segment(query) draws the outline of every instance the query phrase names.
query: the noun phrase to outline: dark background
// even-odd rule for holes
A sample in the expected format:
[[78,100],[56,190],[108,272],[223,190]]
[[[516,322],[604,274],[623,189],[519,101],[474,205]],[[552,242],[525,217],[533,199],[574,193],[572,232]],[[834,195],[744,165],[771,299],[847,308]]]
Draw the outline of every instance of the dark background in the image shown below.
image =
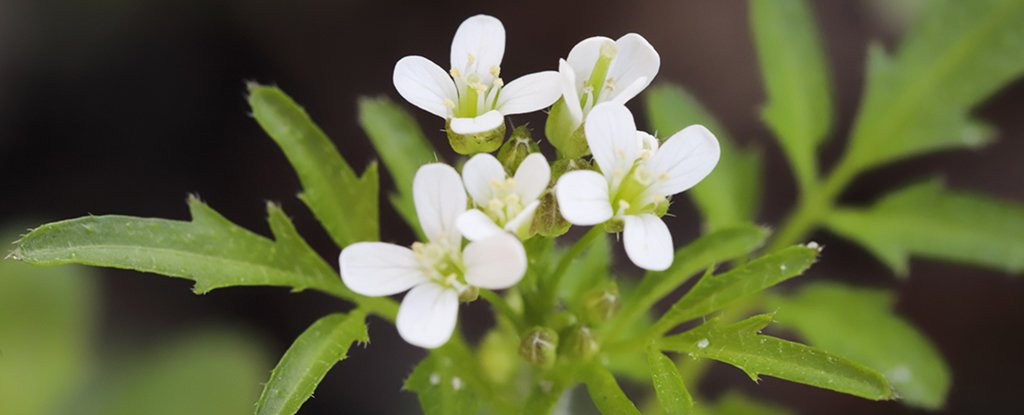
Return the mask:
[[[502,73],[508,77],[553,68],[578,40],[598,34],[616,37],[633,30],[646,36],[663,56],[658,80],[679,82],[693,91],[740,141],[764,148],[768,160],[761,223],[777,225],[794,200],[794,185],[780,152],[756,113],[764,99],[743,2],[652,1],[634,2],[443,2],[211,0],[1,0],[0,17],[0,221],[29,217],[39,221],[109,213],[186,219],[185,195],[195,192],[231,220],[267,235],[263,200],[280,201],[312,245],[333,262],[338,252],[295,195],[300,185],[285,158],[248,115],[243,83],[249,80],[277,84],[303,104],[358,170],[375,156],[356,122],[355,101],[361,95],[385,94],[398,99],[391,83],[392,64],[405,54],[421,54],[446,66],[451,36],[462,19],[482,11],[502,18],[509,35]],[[1019,372],[1024,372],[1021,327],[1024,322],[1024,285],[1020,278],[958,265],[914,260],[910,280],[900,281],[862,249],[821,232],[814,238],[829,247],[811,275],[891,288],[899,292],[898,309],[933,339],[952,367],[954,378],[948,413],[1024,413]],[[284,289],[256,288],[223,289],[203,296],[192,295],[188,281],[106,270],[103,339],[127,338],[155,345],[168,333],[211,321],[240,325],[262,334],[276,356],[318,316],[347,306],[317,293],[290,294]],[[871,172],[857,181],[842,199],[851,203],[868,202],[887,190],[921,177],[941,175],[955,188],[969,188],[1024,203],[1024,125],[1020,116],[1024,85],[1019,81],[979,108],[978,114],[1001,131],[1000,141],[979,151],[935,154]],[[415,396],[398,390],[422,351],[403,343],[387,323],[372,320],[370,347],[357,349],[327,377],[302,413],[415,413]],[[858,104],[867,42],[877,40],[892,45],[899,36],[899,17],[880,15],[875,2],[815,2],[815,12],[824,36],[836,91],[838,122],[824,157],[834,161]],[[896,402],[876,403],[768,378],[756,386],[738,370],[718,365],[700,389],[710,398],[730,387],[813,414],[914,413]],[[685,202],[675,204],[674,234],[682,242],[697,234],[696,212]],[[409,105],[439,148],[446,148],[439,120]],[[486,305],[473,304],[460,313],[472,331],[486,326]],[[406,244],[413,238],[397,219],[383,223],[383,239]],[[541,123],[540,117],[517,117],[515,121]]]

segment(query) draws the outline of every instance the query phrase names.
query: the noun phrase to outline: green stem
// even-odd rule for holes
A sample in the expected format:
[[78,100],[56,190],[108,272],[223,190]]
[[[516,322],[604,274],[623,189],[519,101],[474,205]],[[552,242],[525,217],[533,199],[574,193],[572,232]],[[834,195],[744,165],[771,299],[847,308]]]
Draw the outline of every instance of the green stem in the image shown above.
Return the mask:
[[826,180],[819,185],[812,186],[803,193],[797,207],[784,222],[768,247],[769,252],[799,242],[815,229],[833,208],[837,198],[862,169],[851,162],[849,157],[845,157],[832,171]]
[[505,299],[504,297],[490,290],[482,289],[479,292],[480,296],[489,302],[496,311],[508,319],[515,326],[517,333],[521,333],[525,331],[527,327],[521,315],[515,312]]
[[555,306],[559,289],[560,282],[565,273],[574,260],[580,256],[593,242],[598,236],[606,233],[602,225],[595,225],[575,243],[561,258],[554,271],[545,279],[539,282],[544,286],[542,292],[545,306],[545,310],[551,309]]

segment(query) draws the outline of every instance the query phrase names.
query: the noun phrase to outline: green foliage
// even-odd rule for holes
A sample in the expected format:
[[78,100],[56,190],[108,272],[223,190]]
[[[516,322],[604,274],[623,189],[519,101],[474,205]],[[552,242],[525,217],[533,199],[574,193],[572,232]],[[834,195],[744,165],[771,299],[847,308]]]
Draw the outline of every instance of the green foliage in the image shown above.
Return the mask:
[[264,388],[256,407],[256,415],[291,415],[297,413],[302,404],[311,397],[317,386],[329,370],[337,363],[345,359],[351,345],[355,342],[369,342],[364,313],[356,311],[349,314],[332,314],[319,319],[298,337],[281,359]]
[[938,0],[932,2],[906,36],[896,55],[891,57],[878,47],[871,48],[869,59],[866,93],[854,128],[847,155],[853,167],[864,168],[935,150],[963,147],[977,147],[990,141],[989,130],[970,118],[972,108],[1004,86],[1024,74],[1024,24],[1024,2],[1017,0],[984,0],[976,1]]
[[631,322],[661,299],[682,285],[694,274],[722,262],[742,257],[762,246],[768,234],[766,229],[754,225],[745,224],[728,227],[705,235],[677,251],[673,263],[669,269],[661,272],[649,272],[637,288],[626,297],[622,310],[617,319],[620,324]]
[[866,247],[898,274],[905,275],[908,270],[908,255],[914,255],[984,266],[1019,275],[1024,267],[1024,206],[972,193],[945,190],[940,181],[931,181],[899,190],[885,197],[868,209],[842,209],[835,212],[826,220],[829,229]]
[[793,412],[783,407],[763,401],[756,400],[741,394],[735,392],[731,392],[723,396],[713,405],[702,405],[699,409],[697,413],[701,415],[793,415]]
[[446,345],[433,351],[418,364],[404,384],[404,389],[416,393],[422,410],[425,415],[477,415],[480,406],[478,389],[483,382],[472,377],[472,370],[467,370],[465,366],[475,364],[465,357],[471,355],[460,340],[454,339]]
[[662,409],[666,415],[683,415],[692,414],[694,410],[693,400],[683,381],[677,368],[676,363],[656,349],[649,347],[647,351],[648,364],[652,375],[652,380],[655,392]]
[[366,298],[352,293],[339,279],[336,272],[304,242],[280,207],[268,203],[268,221],[275,239],[271,240],[235,225],[196,198],[192,196],[188,202],[192,217],[191,222],[112,215],[84,217],[42,225],[18,241],[11,257],[31,263],[46,265],[74,263],[127,269],[195,280],[194,292],[201,294],[220,287],[265,285],[290,287],[294,292],[310,288],[365,305],[368,309],[386,316],[394,316],[398,309],[392,300],[384,298]]
[[796,245],[758,258],[720,275],[707,274],[689,291],[667,311],[654,326],[658,333],[663,333],[681,323],[713,313],[722,309],[736,301],[760,292],[775,285],[801,274],[815,262],[819,252],[818,248],[801,245]]
[[726,324],[713,320],[684,333],[664,338],[659,345],[664,350],[688,353],[695,357],[703,357],[724,362],[739,368],[756,381],[761,374],[874,400],[893,399],[893,393],[884,376],[876,371],[842,357],[836,356],[808,346],[760,334],[761,330],[772,321],[772,315],[759,315],[736,323]]
[[416,233],[422,233],[415,210],[412,193],[412,184],[415,173],[421,165],[440,160],[437,153],[412,116],[400,106],[395,104],[385,97],[375,98],[362,97],[359,101],[359,121],[389,173],[396,188],[396,192],[390,195],[389,199],[393,206]]
[[608,279],[611,262],[613,256],[608,236],[599,235],[585,253],[575,261],[573,265],[567,269],[559,288],[561,297],[573,308],[580,308],[580,298],[590,289],[601,284]]
[[93,349],[93,333],[96,325],[98,298],[95,276],[82,267],[35,267],[11,261],[0,261],[0,413],[15,415],[49,415],[61,412],[69,403],[67,398],[80,387],[91,367],[90,359]]
[[589,396],[601,413],[605,415],[634,414],[640,414],[639,410],[625,394],[619,386],[614,377],[607,369],[598,365],[591,365],[588,369],[584,371],[583,377]]
[[685,194],[692,196],[703,217],[707,230],[714,231],[729,226],[754,221],[760,197],[760,176],[762,168],[762,158],[759,150],[739,148],[725,129],[694,97],[679,86],[671,84],[663,84],[649,89],[645,95],[648,121],[660,137],[668,137],[691,124],[702,124],[715,134],[721,147],[721,159],[711,174]]
[[829,74],[819,32],[813,20],[813,13],[805,0],[752,0],[750,4],[750,19],[768,102],[762,113],[762,117],[777,137],[803,190],[810,188],[816,179],[817,173],[816,151],[831,127],[833,115]]
[[816,282],[804,286],[794,295],[772,300],[772,308],[777,309],[776,318],[781,325],[794,329],[813,346],[862,363],[883,373],[905,404],[930,409],[940,409],[945,401],[951,382],[949,369],[938,352],[928,339],[908,322],[892,312],[893,295],[885,291],[859,288],[834,283]]
[[119,361],[103,371],[104,379],[97,390],[90,390],[85,403],[74,411],[84,415],[179,415],[184,414],[207,415],[239,415],[252,413],[253,403],[258,396],[259,384],[269,367],[264,350],[248,337],[224,328],[212,328],[184,336],[145,354]]
[[326,135],[314,123],[307,113],[279,88],[249,84],[249,102],[256,120],[267,133],[282,149],[296,171],[303,186],[303,192],[300,197],[319,220],[339,247],[360,241],[374,241],[379,239],[378,176],[376,163],[371,163],[360,178],[342,157]]

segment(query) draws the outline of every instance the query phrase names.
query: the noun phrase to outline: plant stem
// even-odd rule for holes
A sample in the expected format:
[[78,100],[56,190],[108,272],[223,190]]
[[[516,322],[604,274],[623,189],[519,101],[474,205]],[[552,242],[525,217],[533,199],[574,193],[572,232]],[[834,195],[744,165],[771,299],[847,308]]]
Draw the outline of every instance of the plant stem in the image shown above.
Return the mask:
[[796,209],[789,216],[784,222],[768,247],[768,252],[799,242],[815,229],[834,207],[836,199],[861,170],[861,167],[853,163],[848,156],[841,160],[824,181],[817,185],[812,186],[802,193]]
[[545,279],[539,282],[543,285],[542,295],[543,294],[545,309],[552,309],[556,303],[560,282],[565,273],[573,261],[583,253],[593,242],[598,236],[605,233],[604,228],[600,225],[596,225],[589,230],[562,256],[554,271]]
[[479,292],[481,298],[483,298],[488,301],[497,312],[509,319],[511,323],[515,326],[517,333],[521,333],[525,331],[527,327],[521,315],[515,312],[505,299],[504,297],[490,290],[482,289]]

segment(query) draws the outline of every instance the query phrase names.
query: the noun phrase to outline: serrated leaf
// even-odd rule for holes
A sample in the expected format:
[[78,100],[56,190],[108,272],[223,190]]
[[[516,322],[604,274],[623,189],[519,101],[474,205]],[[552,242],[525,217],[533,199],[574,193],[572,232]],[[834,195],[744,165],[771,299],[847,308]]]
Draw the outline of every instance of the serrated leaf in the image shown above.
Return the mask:
[[264,377],[270,362],[262,345],[251,337],[224,327],[214,327],[165,341],[155,349],[140,355],[117,361],[102,370],[103,377],[95,389],[90,389],[70,413],[86,415],[180,415],[184,414],[205,415],[243,415],[252,413],[253,403],[259,392],[259,383]]
[[760,176],[762,168],[762,154],[755,149],[741,149],[716,119],[704,109],[698,101],[681,87],[673,84],[662,84],[650,88],[645,96],[648,121],[660,137],[668,137],[691,124],[702,124],[715,134],[721,147],[722,156],[712,173],[685,194],[691,196],[702,214],[706,228],[711,232],[729,226],[749,222],[755,219],[760,198]]
[[751,0],[750,5],[750,20],[768,102],[762,112],[762,117],[775,134],[794,171],[797,180],[805,190],[813,183],[817,175],[816,151],[831,127],[833,116],[830,79],[820,33],[815,24],[812,11],[808,3],[802,0]]
[[975,147],[988,143],[991,133],[970,117],[971,109],[1003,87],[1024,74],[1024,14],[1024,2],[1017,0],[988,0],[972,1],[939,0],[930,2],[924,13],[910,30],[895,56],[889,58],[879,46],[870,50],[866,94],[853,130],[848,156],[852,165],[862,169],[927,152],[950,148]]
[[777,310],[775,317],[782,326],[793,329],[815,347],[860,362],[883,373],[906,405],[938,410],[943,406],[951,383],[950,370],[937,350],[924,335],[892,311],[894,299],[891,293],[881,290],[867,289],[826,282],[816,282],[804,286],[794,295],[773,299],[770,306]]
[[333,269],[304,242],[282,210],[276,205],[268,204],[268,222],[276,239],[272,240],[235,225],[195,197],[188,200],[192,221],[183,221],[113,215],[85,217],[46,224],[33,230],[16,243],[12,258],[36,264],[47,265],[75,263],[135,270],[188,279],[195,281],[194,292],[201,294],[221,287],[266,285],[289,287],[295,292],[310,288],[362,304],[369,310],[393,318],[398,308],[391,299],[362,297],[348,290]]
[[892,399],[893,395],[889,384],[881,373],[850,360],[801,344],[758,333],[773,320],[771,315],[759,315],[736,323],[726,324],[713,320],[684,333],[663,338],[659,345],[664,350],[687,353],[695,357],[703,357],[724,362],[739,368],[756,381],[760,375],[764,375],[875,400]]
[[479,408],[479,397],[475,388],[481,387],[481,383],[474,379],[471,370],[467,370],[466,365],[475,363],[465,357],[471,355],[460,340],[454,339],[441,348],[434,350],[418,364],[402,388],[416,393],[422,410],[425,415],[477,415]]
[[742,257],[762,246],[769,233],[764,228],[749,224],[731,226],[705,235],[677,251],[672,266],[664,272],[648,272],[640,284],[624,301],[623,307],[617,319],[625,323],[629,323],[651,307],[659,300],[673,291],[684,283],[693,275],[718,263]]
[[603,367],[597,365],[593,365],[583,372],[583,380],[586,385],[587,391],[591,399],[599,411],[605,415],[634,414],[640,415],[640,413],[636,406],[625,394],[619,386],[614,377],[608,370]]
[[[11,261],[0,261],[0,413],[16,415],[47,415],[67,412],[72,393],[81,386],[86,377],[94,351],[93,342],[98,314],[99,292],[95,276],[84,267],[37,267]],[[0,233],[12,239],[18,234],[4,231]]]
[[345,359],[353,342],[369,342],[364,313],[356,311],[349,314],[331,314],[318,320],[299,336],[286,352],[272,372],[270,380],[266,384],[256,406],[256,415],[291,415],[297,413],[304,402],[309,399],[328,371],[337,363]]
[[304,110],[282,91],[275,87],[249,84],[249,101],[254,118],[284,152],[298,175],[304,189],[300,197],[324,227],[339,247],[360,241],[374,241],[379,239],[378,176],[376,163],[370,163],[360,178],[329,139]]
[[372,98],[364,97],[359,100],[359,121],[389,173],[396,187],[396,192],[389,196],[390,202],[416,233],[422,233],[415,210],[412,193],[413,178],[418,168],[424,164],[440,161],[435,150],[413,117],[406,111],[386,98]]
[[983,266],[1019,275],[1024,269],[1024,206],[1011,202],[973,193],[946,190],[939,180],[910,186],[894,192],[866,209],[837,209],[826,218],[827,227],[842,236],[862,244],[899,275],[906,275],[908,268],[908,257],[911,255]]
[[656,395],[661,407],[666,415],[684,415],[694,413],[694,405],[692,397],[684,384],[674,361],[663,354],[655,348],[647,348],[647,358],[652,376],[652,380]]
[[795,245],[755,259],[719,275],[706,274],[700,281],[667,311],[655,325],[654,329],[659,333],[663,333],[675,326],[687,321],[711,314],[722,309],[736,301],[757,293],[796,276],[800,275],[816,261],[819,252],[818,248],[801,245]]

